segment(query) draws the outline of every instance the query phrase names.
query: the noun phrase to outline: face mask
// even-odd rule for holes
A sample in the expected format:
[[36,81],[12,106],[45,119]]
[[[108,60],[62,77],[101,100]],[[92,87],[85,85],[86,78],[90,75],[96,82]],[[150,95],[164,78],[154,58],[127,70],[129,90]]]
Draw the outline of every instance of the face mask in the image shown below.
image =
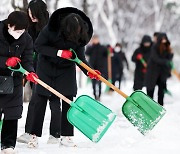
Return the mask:
[[114,48],[114,50],[116,53],[120,52],[121,48],[117,46],[117,47]]
[[23,34],[25,30],[15,31],[9,28],[8,31],[9,34],[15,38],[13,39],[19,39],[19,37]]

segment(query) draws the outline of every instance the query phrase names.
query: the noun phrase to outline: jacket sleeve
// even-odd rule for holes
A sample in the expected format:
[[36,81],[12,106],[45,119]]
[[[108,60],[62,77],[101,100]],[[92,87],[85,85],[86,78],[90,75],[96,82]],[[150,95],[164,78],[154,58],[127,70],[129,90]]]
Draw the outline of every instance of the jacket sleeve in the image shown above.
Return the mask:
[[32,38],[28,35],[27,34],[26,46],[21,56],[21,63],[24,69],[25,69],[30,72],[34,72],[33,63],[33,42]]
[[136,63],[137,62],[138,62],[137,58],[136,57],[138,53],[141,53],[137,50],[139,49],[136,49],[133,54],[131,60]]
[[48,27],[44,27],[43,29],[38,36],[35,42],[35,49],[38,53],[51,57],[57,57],[57,53],[58,49],[49,45],[51,40],[49,36],[49,32],[47,28]]
[[6,64],[5,64],[7,59],[9,58],[7,57],[1,57],[0,55],[0,68],[7,68]]

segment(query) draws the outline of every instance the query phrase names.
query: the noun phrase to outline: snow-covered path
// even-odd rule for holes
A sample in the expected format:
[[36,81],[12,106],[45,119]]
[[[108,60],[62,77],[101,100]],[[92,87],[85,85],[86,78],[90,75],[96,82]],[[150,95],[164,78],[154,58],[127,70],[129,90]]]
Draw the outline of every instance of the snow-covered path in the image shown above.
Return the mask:
[[[112,125],[103,137],[98,143],[93,143],[80,132],[75,128],[75,134],[74,141],[77,143],[78,147],[74,147],[72,148],[60,146],[60,148],[58,144],[54,145],[50,145],[46,143],[48,139],[49,135],[49,127],[50,113],[48,105],[44,123],[43,132],[43,137],[39,138],[39,145],[38,149],[29,149],[26,144],[17,143],[17,149],[20,154],[55,154],[61,153],[62,154],[108,154],[112,153],[131,154],[179,154],[180,152],[180,103],[180,83],[177,79],[173,78],[168,81],[168,89],[172,92],[173,96],[171,97],[167,95],[165,97],[165,104],[164,106],[167,111],[167,113],[155,127],[147,136],[144,136],[135,129],[127,119],[122,115],[121,110],[122,105],[125,100],[121,96],[116,93],[109,95],[103,94],[102,97],[101,102],[117,114],[117,117]],[[24,102],[23,118],[19,120],[18,136],[24,132],[24,128],[27,110],[28,104]],[[132,81],[127,81],[122,84],[122,90],[129,95],[132,93]],[[78,95],[87,94],[93,97],[92,92],[91,85],[87,85],[87,86],[78,90]]]

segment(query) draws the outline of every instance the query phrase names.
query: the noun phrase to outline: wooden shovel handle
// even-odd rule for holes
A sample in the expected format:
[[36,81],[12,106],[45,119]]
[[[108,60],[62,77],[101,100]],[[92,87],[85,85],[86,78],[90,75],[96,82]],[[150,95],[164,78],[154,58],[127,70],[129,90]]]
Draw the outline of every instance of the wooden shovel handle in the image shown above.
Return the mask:
[[112,63],[111,58],[111,54],[110,52],[107,58],[108,68],[108,79],[112,79]]
[[100,75],[98,74],[92,69],[84,63],[81,61],[79,64],[84,68],[90,72],[97,75],[99,79],[110,87],[117,92],[122,96],[125,98],[126,98],[129,96],[124,93],[119,89],[104,78]]
[[172,75],[173,73],[180,81],[180,74],[175,70],[177,69],[172,69],[171,73],[172,71]]
[[[34,80],[39,84],[51,92],[57,96],[62,99],[69,104],[72,102],[72,101],[67,98],[57,91],[45,83],[41,80],[34,77]],[[26,71],[25,74],[26,75],[28,75],[30,73]]]

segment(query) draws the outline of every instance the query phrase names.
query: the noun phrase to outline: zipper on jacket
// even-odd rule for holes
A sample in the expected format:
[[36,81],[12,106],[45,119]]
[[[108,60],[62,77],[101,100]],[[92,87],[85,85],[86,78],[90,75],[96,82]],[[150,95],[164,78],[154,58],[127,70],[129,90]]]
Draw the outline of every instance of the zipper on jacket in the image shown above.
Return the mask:
[[15,53],[16,52],[17,52],[19,48],[19,45],[16,45]]

